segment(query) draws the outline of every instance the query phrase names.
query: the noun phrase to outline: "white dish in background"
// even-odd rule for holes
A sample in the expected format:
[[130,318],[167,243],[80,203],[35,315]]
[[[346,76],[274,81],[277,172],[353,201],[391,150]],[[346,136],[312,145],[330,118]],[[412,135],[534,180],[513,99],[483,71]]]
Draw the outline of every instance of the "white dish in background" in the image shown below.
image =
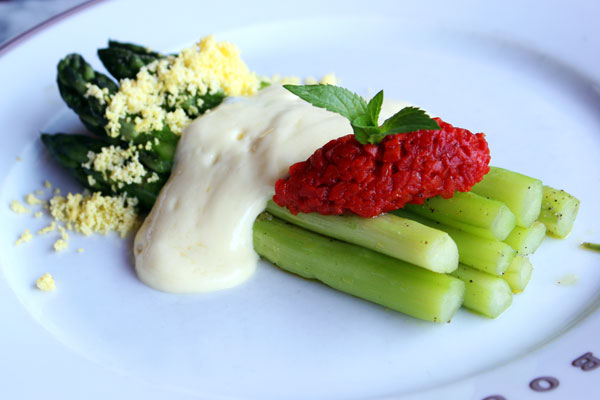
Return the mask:
[[[371,10],[357,2],[310,3],[299,9],[257,1],[251,7],[171,1],[151,8],[141,1],[96,3],[7,49],[0,57],[0,118],[3,128],[1,205],[2,214],[0,293],[0,380],[5,398],[117,398],[288,399],[437,398],[482,399],[494,395],[515,400],[537,396],[529,384],[540,377],[557,379],[559,386],[544,392],[544,400],[596,394],[599,368],[584,370],[571,362],[588,352],[600,357],[598,295],[600,287],[599,254],[577,248],[581,241],[600,242],[598,199],[600,195],[600,106],[598,58],[600,42],[594,20],[600,5],[547,2],[544,9],[531,10],[521,3],[504,6],[465,2],[429,5],[383,3]],[[260,74],[317,76],[335,71],[344,86],[365,94],[384,88],[387,98],[406,99],[458,126],[487,133],[493,164],[529,174],[576,195],[583,201],[574,231],[565,241],[548,239],[533,257],[534,274],[527,291],[515,297],[511,309],[494,321],[461,310],[450,324],[438,325],[419,321],[291,275],[263,262],[248,283],[231,290],[202,295],[174,295],[157,292],[139,283],[132,269],[130,242],[112,235],[85,238],[72,234],[68,251],[55,254],[50,248],[56,237],[37,236],[28,244],[12,246],[26,227],[35,232],[50,221],[11,213],[9,202],[42,187],[46,178],[64,191],[79,189],[50,159],[38,140],[39,132],[77,132],[84,128],[62,101],[55,86],[55,64],[66,53],[79,52],[98,69],[102,68],[94,52],[110,38],[140,43],[165,51],[176,50],[209,33],[238,45],[247,64]],[[34,289],[35,279],[49,271],[57,280],[57,290],[47,294]],[[568,276],[578,276],[576,284],[560,285],[556,282]]]

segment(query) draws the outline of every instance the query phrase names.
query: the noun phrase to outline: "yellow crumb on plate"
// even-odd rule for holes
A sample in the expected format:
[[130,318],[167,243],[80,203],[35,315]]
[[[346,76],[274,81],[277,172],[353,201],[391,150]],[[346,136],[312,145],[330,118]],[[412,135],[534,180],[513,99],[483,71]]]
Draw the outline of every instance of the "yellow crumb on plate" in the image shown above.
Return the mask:
[[15,246],[22,244],[20,243],[25,243],[30,241],[31,240],[33,236],[28,228],[23,233],[15,243]]
[[48,233],[54,231],[56,228],[56,222],[54,221],[52,221],[50,225],[43,228],[38,231],[37,234],[40,235]]
[[52,184],[47,180],[44,182],[44,186],[48,189],[52,188]]
[[22,161],[22,158],[19,156],[17,156],[16,159],[19,163],[20,162]]
[[66,250],[68,246],[68,241],[62,238],[57,240],[56,241],[53,245],[54,251],[58,252]]
[[36,282],[36,286],[39,290],[46,291],[51,291],[55,290],[56,287],[54,279],[51,274],[47,273],[46,273],[39,278],[38,278]]
[[36,190],[35,193],[37,196],[41,196],[44,195],[44,191],[42,190]]
[[64,227],[59,225],[58,228],[59,231],[63,240],[68,241],[69,237],[68,233],[67,233],[65,228]]
[[30,210],[17,200],[13,200],[11,203],[10,207],[12,211],[18,214],[23,214],[28,213],[31,211]]
[[88,235],[94,232],[105,234],[112,230],[116,231],[123,237],[138,224],[137,213],[135,207],[137,204],[137,199],[124,196],[104,196],[97,192],[91,195],[73,194],[69,193],[67,197],[57,196],[50,200],[50,213],[55,220],[70,224],[75,231]]
[[62,192],[61,191],[59,188],[55,188],[54,193],[54,195],[58,195]]
[[34,213],[34,217],[37,218],[41,218],[43,215],[44,214],[40,211],[38,211]]
[[82,248],[78,248],[77,251],[79,253],[83,253],[84,251],[84,249]]
[[31,193],[27,195],[25,199],[26,201],[29,205],[34,205],[41,204],[43,201],[38,198],[32,193]]

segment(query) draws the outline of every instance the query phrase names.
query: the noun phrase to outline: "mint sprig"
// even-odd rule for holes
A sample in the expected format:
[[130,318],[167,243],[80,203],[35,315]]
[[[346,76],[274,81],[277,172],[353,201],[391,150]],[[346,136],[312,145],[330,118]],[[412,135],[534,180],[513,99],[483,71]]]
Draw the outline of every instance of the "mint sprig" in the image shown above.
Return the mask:
[[368,103],[360,96],[346,89],[336,86],[319,84],[321,85],[283,85],[287,90],[315,106],[340,114],[350,121],[356,140],[362,144],[378,144],[386,135],[411,132],[419,130],[435,130],[440,128],[437,122],[427,115],[426,112],[416,107],[405,107],[389,118],[380,127],[378,121],[383,101],[383,90],[377,93]]

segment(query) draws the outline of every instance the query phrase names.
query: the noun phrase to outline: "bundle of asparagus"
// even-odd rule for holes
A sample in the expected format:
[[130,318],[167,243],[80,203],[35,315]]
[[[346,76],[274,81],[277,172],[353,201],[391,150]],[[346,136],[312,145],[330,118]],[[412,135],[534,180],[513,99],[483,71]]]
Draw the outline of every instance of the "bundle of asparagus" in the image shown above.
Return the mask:
[[[86,128],[96,136],[61,134],[42,134],[42,142],[53,157],[64,167],[86,188],[106,194],[124,193],[139,200],[139,206],[142,211],[149,211],[156,199],[157,194],[170,174],[179,137],[165,124],[163,129],[144,132],[136,131],[131,122],[126,119],[120,120],[120,127],[117,137],[108,136],[106,112],[108,101],[119,89],[117,83],[107,76],[95,70],[78,54],[69,54],[60,61],[57,68],[57,83],[61,96],[65,102],[78,116]],[[132,145],[137,147],[141,164],[156,175],[147,174],[142,183],[119,185],[109,177],[83,165],[88,161],[88,152],[98,153],[101,149],[112,145],[125,149]],[[98,50],[98,54],[106,69],[118,80],[135,78],[141,68],[161,58],[160,54],[134,44],[110,41],[108,47]],[[194,118],[221,103],[225,95],[221,92],[199,96],[189,96],[176,103],[190,118]],[[107,99],[101,97],[90,95],[90,86],[97,87]],[[192,104],[198,104],[198,97],[201,97],[202,107],[191,107]]]
[[[538,247],[547,233],[560,237],[566,236],[571,229],[579,204],[578,200],[567,193],[542,185],[541,181],[499,168],[494,168],[469,193],[456,192],[452,199],[430,198],[422,205],[409,205],[403,209],[373,218],[303,214],[294,215],[271,201],[254,225],[254,247],[257,253],[277,266],[305,277],[319,280],[332,287],[421,319],[437,322],[449,322],[460,305],[494,319],[512,303],[512,293],[524,290],[533,270],[528,258]],[[138,199],[140,211],[149,211],[168,177],[179,137],[167,127],[159,131],[137,132],[124,120],[117,139],[107,135],[106,103],[88,93],[90,83],[110,96],[118,90],[117,84],[106,76],[92,69],[81,56],[72,53],[58,64],[58,85],[62,98],[78,115],[82,122],[95,136],[59,134],[42,134],[42,141],[52,156],[83,185],[91,190],[111,194],[125,193]],[[106,146],[114,145],[123,147],[145,144],[140,150],[140,162],[159,177],[119,186],[108,177],[86,166],[89,151],[96,153]],[[97,51],[107,70],[117,79],[132,79],[141,68],[163,56],[137,45],[110,41],[108,48]],[[187,111],[192,116],[219,104],[225,96],[218,94],[203,98],[206,109]]]
[[[532,274],[532,265],[528,257],[539,247],[547,232],[562,239],[570,232],[579,206],[579,201],[568,193],[543,186],[540,180],[492,166],[490,173],[468,193],[457,192],[452,199],[430,198],[422,205],[408,205],[403,209],[371,219],[343,216],[324,216],[316,214],[293,214],[269,201],[266,212],[293,225],[283,226],[267,218],[259,219],[255,225],[255,248],[257,252],[278,266],[307,277],[314,277],[340,290],[370,299],[371,281],[359,279],[370,266],[364,266],[358,257],[346,259],[346,255],[354,251],[352,247],[347,248],[338,256],[338,251],[331,251],[318,267],[312,265],[316,262],[312,254],[297,250],[292,261],[270,248],[264,248],[265,225],[277,224],[277,236],[272,239],[271,247],[280,246],[278,252],[294,252],[286,242],[292,241],[298,226],[339,240],[351,243],[382,253],[430,270],[421,272],[418,278],[421,285],[428,284],[436,288],[436,296],[397,291],[393,300],[378,299],[378,303],[419,318],[435,321],[448,321],[448,315],[438,310],[452,310],[461,295],[459,285],[451,286],[445,282],[449,275],[464,282],[464,307],[491,318],[496,318],[512,304],[512,294],[524,291]],[[459,262],[443,271],[435,262],[441,258],[452,261],[454,254],[441,237],[440,232],[445,232],[457,246]],[[353,284],[347,288],[329,276],[321,277],[342,263],[342,259],[346,269],[336,275]],[[387,263],[395,265],[394,270],[413,268],[388,258]],[[496,191],[487,198],[483,195],[491,186]],[[431,301],[436,301],[437,314],[431,312]],[[320,236],[313,234],[315,243],[323,240]],[[436,228],[431,231],[422,230],[422,226]],[[416,298],[423,299],[416,305],[411,303]],[[371,275],[381,275],[381,271],[372,271]],[[412,225],[415,221],[422,225]]]

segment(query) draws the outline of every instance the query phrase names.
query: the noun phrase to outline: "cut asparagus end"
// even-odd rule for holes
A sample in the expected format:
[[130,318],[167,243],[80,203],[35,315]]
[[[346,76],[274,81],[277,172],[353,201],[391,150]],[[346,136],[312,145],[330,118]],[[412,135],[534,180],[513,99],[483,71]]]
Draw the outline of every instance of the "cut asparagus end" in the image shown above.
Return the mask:
[[267,213],[263,213],[255,220],[253,235],[255,251],[262,257],[283,269],[307,278],[318,280],[335,289],[373,302],[420,319],[436,322],[449,322],[462,303],[465,287],[463,282],[449,275],[435,273],[374,251],[365,248],[326,237],[285,222]]
[[496,167],[490,167],[490,172],[483,177],[482,181],[473,186],[472,191],[485,197],[501,201],[506,204],[515,215],[517,225],[523,227],[528,227],[538,218],[540,211],[542,199],[542,181],[519,173]]
[[461,279],[466,284],[466,289],[463,306],[475,312],[491,318],[496,318],[506,310],[512,304],[512,294],[510,286],[502,278],[496,277],[461,264],[451,275]]
[[523,292],[530,280],[533,270],[532,265],[528,257],[520,256],[516,256],[506,272],[502,278],[508,283],[513,293]]
[[527,228],[516,226],[509,236],[505,239],[505,243],[509,244],[512,248],[516,250],[519,255],[526,256],[534,253],[541,244],[546,234],[546,226],[541,222],[537,221]]
[[446,225],[439,223],[409,212],[405,210],[395,210],[394,214],[410,219],[412,219],[426,225],[431,226],[448,233],[457,246],[459,254],[459,260],[461,263],[497,276],[503,275],[516,255],[516,251],[507,244],[494,239],[490,239],[474,235]]
[[390,214],[381,215],[374,218],[364,218],[348,215],[344,216],[322,215],[315,213],[299,213],[295,216],[285,208],[277,205],[272,200],[267,203],[267,211],[279,218],[309,230],[347,242],[359,245],[438,273],[447,273],[455,270],[458,264],[459,253],[456,245],[447,233],[422,224],[415,221]]
[[544,186],[542,204],[539,220],[546,226],[548,234],[559,238],[565,238],[571,231],[578,212],[580,202],[577,198],[568,193],[563,190],[558,190],[548,186]]
[[494,220],[491,229],[495,239],[502,241],[510,234],[516,225],[516,218],[514,214],[507,206],[503,204],[503,206],[499,208],[498,214]]
[[471,192],[455,192],[454,196],[448,200],[439,196],[427,199],[422,205],[408,204],[404,208],[425,217],[479,236],[493,239],[504,240],[514,228],[516,221],[515,216],[507,206],[500,201],[489,199]]
[[483,238],[464,232],[458,230],[450,234],[457,244],[459,248],[460,258],[460,262],[479,270],[497,276],[502,276],[508,268],[516,255],[516,251],[506,244],[497,240]]

